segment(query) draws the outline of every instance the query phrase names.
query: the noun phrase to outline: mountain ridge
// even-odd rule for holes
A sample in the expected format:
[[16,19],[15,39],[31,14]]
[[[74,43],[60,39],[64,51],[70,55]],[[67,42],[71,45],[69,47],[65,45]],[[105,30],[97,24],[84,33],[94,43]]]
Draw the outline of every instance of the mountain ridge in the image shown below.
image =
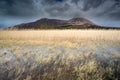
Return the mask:
[[[67,20],[53,19],[46,18],[42,18],[38,20],[34,21],[36,22],[25,23],[17,25],[14,25],[16,26],[9,28],[12,29],[104,29],[102,28],[109,29],[110,28],[111,29],[110,27],[105,27],[99,26],[88,20],[84,18],[80,18],[76,17],[78,18],[74,18]],[[113,29],[115,28],[112,28],[112,30]]]

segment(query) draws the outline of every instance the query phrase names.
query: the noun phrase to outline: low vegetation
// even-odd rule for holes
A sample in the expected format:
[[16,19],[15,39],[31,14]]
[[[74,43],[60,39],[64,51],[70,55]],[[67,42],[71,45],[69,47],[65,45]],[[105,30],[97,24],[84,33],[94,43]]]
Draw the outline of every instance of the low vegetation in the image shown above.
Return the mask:
[[115,43],[119,45],[120,43],[120,30],[7,30],[9,31],[5,30],[6,31],[2,30],[1,30],[0,33],[0,46],[1,46],[5,47],[3,46],[14,45],[24,45],[22,44],[26,45],[29,44],[27,45],[32,45],[49,44],[58,44],[56,45],[61,44],[59,45],[64,44],[67,46],[74,44],[83,45],[90,44],[94,44],[98,43],[99,44],[103,43],[108,44],[106,43],[111,44],[115,44]]
[[39,30],[22,30],[16,31],[18,30],[10,31],[11,30],[5,31],[1,30],[0,33],[0,80],[119,80],[120,78],[120,31],[118,30]]

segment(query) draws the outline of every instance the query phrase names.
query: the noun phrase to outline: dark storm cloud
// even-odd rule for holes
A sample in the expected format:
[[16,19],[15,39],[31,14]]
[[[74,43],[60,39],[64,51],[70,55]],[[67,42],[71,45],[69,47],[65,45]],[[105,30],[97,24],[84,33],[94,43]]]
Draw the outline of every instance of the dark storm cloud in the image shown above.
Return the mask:
[[[39,15],[42,16],[45,14],[47,14],[43,11],[46,11],[47,13],[48,15],[49,13],[48,11],[53,9],[54,11],[56,10],[60,11],[59,10],[65,11],[62,9],[66,8],[64,9],[66,10],[67,5],[61,5],[61,7],[57,6],[59,7],[55,8],[56,6],[50,8],[50,6],[57,4],[55,5],[57,5],[65,0],[0,0],[0,8],[1,12],[0,10],[0,15],[7,16],[11,16],[24,17],[31,16],[29,17],[38,15],[39,17]],[[50,16],[51,14],[53,12],[50,12]]]
[[72,0],[71,2],[76,4],[77,6],[81,6],[81,5],[78,4],[81,3],[82,3],[82,7],[83,8],[79,7],[83,10],[86,11],[90,9],[91,8],[95,8],[99,6],[103,3],[104,3],[105,0]]
[[[115,9],[116,11],[116,6],[118,10],[118,6],[120,9],[120,0],[0,0],[0,15],[15,16],[19,17],[18,16],[22,17],[27,16],[25,17],[30,16],[30,17],[33,16],[48,16],[46,17],[51,16],[49,17],[54,16],[52,17],[56,16],[60,17],[69,16],[76,16],[76,14],[80,14],[78,16],[82,15],[83,14],[88,11],[89,13],[91,9],[94,9],[94,11],[97,11],[97,7],[99,11],[98,15],[101,14],[101,15],[106,14],[108,13],[109,15],[109,12],[114,10]],[[109,7],[110,4],[110,7],[109,8],[105,8],[107,7],[106,5],[102,5],[106,2],[107,2]],[[120,12],[120,10],[119,10],[115,12],[115,14],[119,14]],[[99,8],[101,5],[105,7],[102,8]]]
[[32,5],[32,0],[1,0],[0,3],[0,8],[1,12],[0,10],[0,15],[11,16],[20,16],[21,17],[31,15],[29,16],[34,15],[34,11],[35,11],[34,7]]
[[[93,21],[99,24],[105,24],[102,21],[103,19],[103,21],[107,19],[110,22],[115,22],[115,25],[117,20],[117,22],[119,21],[120,23],[120,0],[0,0],[0,16],[1,20],[4,19],[4,23],[6,22],[10,24],[9,21],[10,20],[12,19],[14,22],[13,18],[17,20],[17,17],[19,20],[17,21],[21,21],[22,24],[22,19],[27,22],[28,21],[29,23],[29,18],[32,22],[32,20],[37,19],[44,17],[53,18],[60,18],[67,19],[75,17],[84,17]],[[96,21],[100,19],[101,21],[97,22]],[[2,24],[1,21],[0,24]],[[14,23],[15,22],[11,23],[14,24]]]
[[45,5],[43,4],[47,5],[45,4],[49,5],[52,5],[58,3],[64,2],[66,0],[41,0],[41,4]]

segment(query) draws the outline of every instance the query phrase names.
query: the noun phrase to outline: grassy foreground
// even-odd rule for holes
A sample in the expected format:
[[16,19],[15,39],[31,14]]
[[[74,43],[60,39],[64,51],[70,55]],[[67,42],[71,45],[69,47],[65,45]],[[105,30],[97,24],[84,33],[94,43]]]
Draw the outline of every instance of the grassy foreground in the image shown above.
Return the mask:
[[120,80],[120,31],[118,30],[39,30],[24,30],[16,31],[18,30],[10,31],[5,31],[1,30],[0,33],[0,80]]

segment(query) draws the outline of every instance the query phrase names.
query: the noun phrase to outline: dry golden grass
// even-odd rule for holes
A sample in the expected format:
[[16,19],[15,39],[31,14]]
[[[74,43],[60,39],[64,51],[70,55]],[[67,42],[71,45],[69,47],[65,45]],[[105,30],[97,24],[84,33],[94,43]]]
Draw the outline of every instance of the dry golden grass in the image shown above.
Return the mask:
[[[120,45],[120,31],[118,30],[19,30],[0,30],[0,80],[119,80],[120,78],[120,53],[119,49]],[[113,47],[114,45],[119,47]]]
[[[0,58],[3,58],[1,62],[0,63],[0,79],[3,80],[119,80],[120,78],[120,59],[119,59],[120,57],[117,58],[117,62],[116,60],[114,57],[114,56],[109,57],[109,61],[107,56],[107,59],[106,56],[102,55],[103,59],[99,58],[100,55],[106,53],[97,54],[89,52],[83,53],[85,52],[80,51],[76,52],[71,52],[72,50],[72,48],[66,48],[62,47],[63,51],[58,46],[59,50],[56,49],[56,47],[51,48],[51,46],[47,47],[47,46],[45,47],[35,47],[36,50],[35,51],[29,47],[24,48],[24,49],[21,47],[11,47],[9,51],[13,53],[6,52],[6,55],[13,54],[13,57],[11,58],[6,57],[8,56],[2,55],[1,54]],[[45,51],[46,51],[46,53],[42,53]],[[108,56],[109,56],[109,54],[105,54]],[[32,48],[34,48],[33,46]],[[76,48],[75,50],[77,50]]]
[[93,43],[93,42],[96,43],[107,43],[105,44],[110,43],[108,44],[113,43],[113,44],[115,43],[120,44],[120,30],[19,30],[21,31],[17,30],[1,30],[0,33],[0,44],[3,45],[16,45],[17,44],[21,45],[26,44],[30,45],[33,44],[31,45],[47,44],[54,44],[67,45],[73,47],[71,46],[76,46],[76,44],[82,45],[90,43],[94,44]]

